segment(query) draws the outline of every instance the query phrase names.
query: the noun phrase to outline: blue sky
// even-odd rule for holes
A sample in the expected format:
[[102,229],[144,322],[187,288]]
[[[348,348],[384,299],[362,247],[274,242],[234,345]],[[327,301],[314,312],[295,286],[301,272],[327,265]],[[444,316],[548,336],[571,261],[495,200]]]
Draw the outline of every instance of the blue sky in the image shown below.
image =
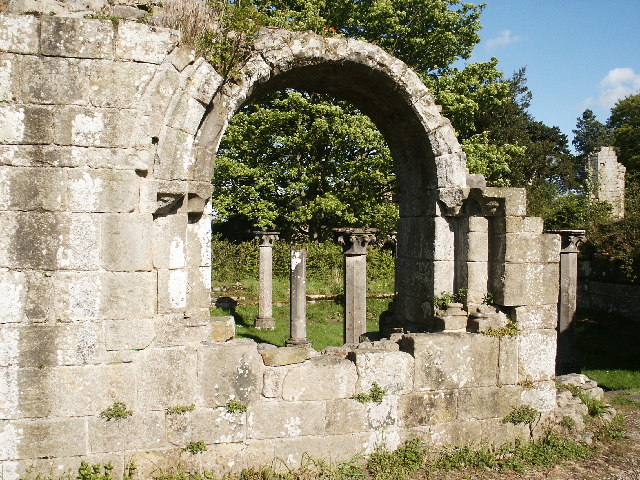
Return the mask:
[[526,67],[528,85],[533,94],[530,112],[536,119],[548,125],[557,125],[572,141],[576,120],[586,108],[592,109],[600,121],[605,122],[616,100],[630,94],[640,91],[640,0],[485,0],[487,5],[481,17],[481,41],[476,47],[469,62],[484,61],[494,56],[499,59],[499,67],[509,76],[520,67]]

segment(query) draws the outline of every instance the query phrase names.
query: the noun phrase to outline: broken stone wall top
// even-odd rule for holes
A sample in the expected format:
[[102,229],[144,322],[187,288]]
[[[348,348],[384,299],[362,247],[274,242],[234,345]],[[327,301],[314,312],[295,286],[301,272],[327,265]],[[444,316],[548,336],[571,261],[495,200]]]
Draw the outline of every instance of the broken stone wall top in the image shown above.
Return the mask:
[[127,19],[141,19],[147,17],[156,1],[152,0],[5,0],[0,2],[0,11],[6,11],[12,13],[40,13],[46,15],[56,15],[71,16],[81,18],[86,15],[100,14]]
[[616,218],[624,218],[624,201],[625,179],[626,168],[622,164],[618,162],[616,153],[614,147],[601,147],[599,151],[593,152],[588,158],[588,164],[592,179],[593,185],[593,190],[592,195],[596,200],[608,202],[612,207],[612,216]]

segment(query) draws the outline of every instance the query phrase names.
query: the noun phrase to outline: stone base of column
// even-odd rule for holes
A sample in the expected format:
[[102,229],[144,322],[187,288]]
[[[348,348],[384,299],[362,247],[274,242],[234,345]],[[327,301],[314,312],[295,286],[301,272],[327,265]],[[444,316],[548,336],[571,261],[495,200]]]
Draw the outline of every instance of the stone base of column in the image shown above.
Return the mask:
[[276,323],[274,318],[261,318],[259,317],[255,319],[254,324],[254,328],[262,330],[274,330],[276,327]]
[[285,341],[285,345],[288,346],[292,346],[309,345],[312,343],[306,338],[302,339],[290,338]]

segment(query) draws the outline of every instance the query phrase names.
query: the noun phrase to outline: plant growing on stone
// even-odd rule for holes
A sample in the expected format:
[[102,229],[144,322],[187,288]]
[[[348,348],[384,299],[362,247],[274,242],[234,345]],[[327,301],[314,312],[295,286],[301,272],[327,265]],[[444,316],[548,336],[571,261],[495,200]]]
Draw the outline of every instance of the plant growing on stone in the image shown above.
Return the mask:
[[187,451],[193,455],[195,455],[199,453],[201,453],[207,450],[206,444],[201,440],[200,441],[194,442],[193,441],[188,444],[187,445],[183,450]]
[[111,480],[112,476],[113,466],[111,462],[109,462],[103,465],[99,464],[94,464],[92,465],[83,460],[80,465],[78,469],[77,480]]
[[373,382],[371,389],[368,393],[361,393],[351,397],[361,403],[368,403],[370,402],[378,404],[382,403],[384,396],[386,392],[381,388],[377,382]]
[[375,480],[398,480],[405,479],[411,474],[423,466],[425,459],[425,451],[418,438],[406,442],[399,448],[393,452],[383,451],[376,451],[371,454],[367,462],[367,468]]
[[495,337],[515,336],[518,334],[519,330],[516,323],[512,321],[508,321],[510,322],[506,325],[496,329],[491,328],[481,333],[484,335]]
[[600,417],[604,414],[610,411],[610,406],[604,402],[593,397],[584,389],[577,385],[561,384],[556,387],[561,390],[568,390],[574,396],[580,399],[584,405],[588,408],[588,413],[590,417]]
[[225,408],[227,412],[232,413],[242,413],[247,411],[247,404],[244,403],[236,400],[230,400],[225,404]]
[[559,425],[566,429],[571,430],[575,425],[575,420],[569,416],[565,415],[561,420],[559,423]]
[[507,416],[503,418],[502,423],[511,423],[515,425],[522,424],[532,425],[538,417],[540,412],[529,406],[523,405],[524,406],[515,407]]
[[181,415],[195,410],[195,406],[196,405],[192,404],[190,405],[186,405],[170,407],[166,408],[165,411],[167,415]]
[[113,405],[101,412],[100,416],[108,421],[111,420],[118,420],[126,418],[132,415],[134,413],[128,409],[126,405],[122,402],[114,402]]

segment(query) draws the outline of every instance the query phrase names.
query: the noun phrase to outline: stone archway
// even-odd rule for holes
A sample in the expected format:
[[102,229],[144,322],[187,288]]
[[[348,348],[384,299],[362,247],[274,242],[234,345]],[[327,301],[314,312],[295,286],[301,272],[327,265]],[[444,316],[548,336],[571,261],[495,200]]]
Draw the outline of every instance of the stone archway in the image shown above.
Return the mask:
[[[400,318],[419,323],[423,316],[423,303],[431,301],[434,294],[435,273],[430,266],[435,258],[437,202],[439,189],[466,188],[466,160],[449,121],[441,115],[430,93],[416,74],[405,64],[374,45],[351,39],[324,37],[308,33],[295,33],[279,29],[265,28],[257,35],[254,52],[235,77],[216,93],[195,140],[200,148],[198,162],[205,166],[215,153],[230,119],[244,105],[266,93],[289,88],[329,94],[351,103],[371,118],[383,135],[391,150],[397,179],[400,216],[398,227],[398,263],[396,313]],[[441,288],[449,291],[454,287],[445,283]],[[441,265],[453,272],[453,265]]]

